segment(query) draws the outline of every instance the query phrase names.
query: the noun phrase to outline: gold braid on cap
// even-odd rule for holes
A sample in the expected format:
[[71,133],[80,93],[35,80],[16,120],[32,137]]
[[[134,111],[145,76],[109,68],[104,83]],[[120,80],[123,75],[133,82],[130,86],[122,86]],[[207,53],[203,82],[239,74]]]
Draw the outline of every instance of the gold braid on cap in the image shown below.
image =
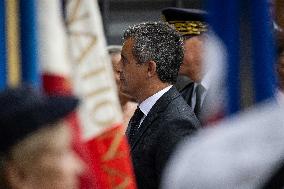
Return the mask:
[[206,23],[205,22],[197,21],[168,21],[169,24],[174,26],[176,30],[182,34],[183,35],[200,35],[202,33],[207,31],[208,29],[208,27]]

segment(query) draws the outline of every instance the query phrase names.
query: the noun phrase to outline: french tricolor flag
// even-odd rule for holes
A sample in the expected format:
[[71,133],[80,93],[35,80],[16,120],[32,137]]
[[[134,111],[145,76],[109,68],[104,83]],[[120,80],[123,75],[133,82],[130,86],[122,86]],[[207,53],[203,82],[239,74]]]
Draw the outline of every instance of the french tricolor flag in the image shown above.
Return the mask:
[[[97,1],[83,0],[66,0],[63,2],[56,0],[42,0],[38,2],[38,19],[39,29],[41,67],[43,74],[43,85],[46,91],[53,93],[61,93],[65,94],[72,93],[81,98],[81,104],[77,116],[80,122],[80,128],[73,125],[76,140],[75,147],[86,161],[89,169],[82,181],[82,188],[92,188],[105,189],[118,188],[135,189],[136,185],[127,141],[121,124],[122,120],[121,108],[119,103],[110,60],[106,48],[106,44],[102,26],[100,14]],[[71,122],[76,124],[76,118],[71,117]]]

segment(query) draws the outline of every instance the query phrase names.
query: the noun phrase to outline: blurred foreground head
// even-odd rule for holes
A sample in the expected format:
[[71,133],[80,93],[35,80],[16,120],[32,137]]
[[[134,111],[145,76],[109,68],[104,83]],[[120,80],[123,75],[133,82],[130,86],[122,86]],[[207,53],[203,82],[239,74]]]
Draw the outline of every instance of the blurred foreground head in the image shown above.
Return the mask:
[[64,118],[76,109],[78,103],[77,99],[73,97],[53,96],[48,97],[28,87],[24,86],[18,88],[8,89],[0,93],[0,188],[16,189],[27,188],[31,189],[48,188],[58,189],[67,188],[78,188],[78,176],[83,172],[83,164],[73,151],[71,143],[72,139],[71,133]]

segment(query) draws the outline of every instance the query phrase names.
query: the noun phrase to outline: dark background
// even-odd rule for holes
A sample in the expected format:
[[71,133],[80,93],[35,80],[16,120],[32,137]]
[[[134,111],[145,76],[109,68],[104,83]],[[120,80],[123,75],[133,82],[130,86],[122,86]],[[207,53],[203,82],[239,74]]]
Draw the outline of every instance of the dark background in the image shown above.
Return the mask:
[[161,21],[161,10],[166,7],[172,6],[172,7],[195,8],[202,8],[202,0],[99,0],[99,4],[101,10],[105,33],[107,40],[108,45],[120,45],[122,41],[121,39],[123,32],[128,26],[145,21]]
[[[98,0],[101,11],[104,27],[105,34],[107,41],[107,45],[122,45],[122,35],[125,29],[130,25],[146,21],[161,21],[161,11],[163,8],[170,7],[190,8],[205,9],[204,3],[208,0]],[[253,93],[251,65],[252,60],[251,59],[252,52],[251,51],[250,37],[251,33],[248,19],[249,15],[246,11],[247,5],[243,4],[242,13],[240,16],[240,37],[241,41],[240,46],[240,80],[246,82],[240,82],[241,102],[241,106],[242,108],[251,106],[253,103],[254,95]]]

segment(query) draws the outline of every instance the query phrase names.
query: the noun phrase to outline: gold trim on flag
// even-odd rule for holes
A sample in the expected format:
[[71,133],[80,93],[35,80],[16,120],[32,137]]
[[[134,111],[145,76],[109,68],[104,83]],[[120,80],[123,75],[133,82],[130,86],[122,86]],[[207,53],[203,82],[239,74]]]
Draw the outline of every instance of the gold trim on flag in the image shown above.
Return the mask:
[[6,42],[7,48],[7,65],[8,81],[8,85],[11,86],[15,86],[19,85],[21,76],[20,68],[20,64],[19,37],[19,19],[18,21],[19,1],[17,0],[7,0],[6,3],[6,16],[7,20],[6,25],[7,31],[6,29],[7,35],[7,44]]

